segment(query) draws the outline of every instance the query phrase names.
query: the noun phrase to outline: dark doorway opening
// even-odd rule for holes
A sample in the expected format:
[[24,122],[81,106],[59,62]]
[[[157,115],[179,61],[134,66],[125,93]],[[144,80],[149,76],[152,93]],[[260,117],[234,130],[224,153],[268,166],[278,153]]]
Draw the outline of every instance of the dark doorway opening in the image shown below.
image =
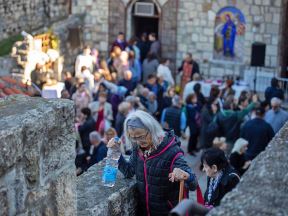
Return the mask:
[[159,30],[159,18],[155,18],[134,16],[133,20],[134,28],[134,35],[140,38],[141,34],[145,32],[145,33],[149,34],[150,33],[156,33],[157,37],[158,36]]

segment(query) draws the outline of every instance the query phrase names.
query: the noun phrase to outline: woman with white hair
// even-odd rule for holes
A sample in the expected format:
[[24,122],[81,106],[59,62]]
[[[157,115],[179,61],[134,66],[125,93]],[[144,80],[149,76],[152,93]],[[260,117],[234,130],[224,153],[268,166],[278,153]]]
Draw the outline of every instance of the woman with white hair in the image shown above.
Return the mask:
[[238,138],[240,139],[237,139],[232,150],[232,152],[230,156],[230,163],[239,173],[242,176],[249,167],[251,163],[251,162],[249,159],[248,162],[245,158],[245,153],[247,149],[248,145],[248,141],[242,138]]
[[[185,181],[185,194],[188,195],[187,189],[196,190],[197,182],[195,175],[187,164],[183,157],[183,152],[181,148],[179,139],[174,135],[173,131],[164,131],[159,123],[149,114],[143,111],[138,110],[127,117],[124,124],[124,134],[126,142],[133,146],[133,151],[129,161],[127,161],[121,156],[119,160],[119,170],[123,173],[125,177],[130,178],[136,175],[138,193],[140,193],[139,213],[136,215],[155,215],[160,216],[168,215],[169,211],[178,204],[179,189],[179,185],[178,181]],[[108,147],[112,147],[116,145],[113,139],[108,142]]]

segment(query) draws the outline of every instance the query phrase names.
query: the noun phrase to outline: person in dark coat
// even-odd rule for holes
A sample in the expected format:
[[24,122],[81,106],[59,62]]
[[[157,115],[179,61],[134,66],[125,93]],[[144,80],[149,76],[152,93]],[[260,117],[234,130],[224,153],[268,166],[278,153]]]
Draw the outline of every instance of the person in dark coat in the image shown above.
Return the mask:
[[140,40],[141,41],[138,41],[136,45],[140,50],[141,63],[143,63],[144,59],[146,58],[150,48],[150,44],[147,40],[147,33],[142,33]]
[[197,97],[195,94],[191,94],[187,96],[186,100],[186,104],[184,108],[186,114],[187,120],[187,127],[188,125],[190,131],[190,135],[188,143],[188,153],[192,155],[195,155],[196,150],[197,152],[197,147],[198,139],[200,132],[200,107],[197,103]]
[[195,95],[196,93],[197,98],[197,102],[199,106],[200,109],[202,109],[202,107],[206,104],[206,100],[204,96],[201,91],[201,85],[200,83],[196,83],[193,88]]
[[[136,174],[136,187],[139,194],[139,211],[137,215],[164,216],[168,215],[171,209],[178,204],[179,192],[179,181],[184,180],[184,189],[186,196],[188,191],[189,190],[195,190],[197,186],[197,180],[195,175],[184,159],[179,139],[174,135],[173,131],[164,132],[161,126],[151,115],[146,112],[138,110],[127,117],[124,124],[125,138],[126,142],[133,146],[133,151],[128,162],[121,156],[118,163],[119,164],[118,168],[127,178],[131,178]],[[108,147],[114,147],[118,144],[113,139],[108,142]]]
[[248,142],[248,148],[246,152],[246,159],[248,160],[252,160],[260,153],[265,150],[266,147],[275,135],[272,127],[263,119],[265,114],[265,111],[263,107],[260,107],[256,108],[254,112],[255,112],[256,118],[253,119],[248,121],[243,127],[241,131],[240,137],[246,139]]
[[45,83],[45,74],[42,69],[44,67],[38,63],[37,62],[35,70],[32,71],[30,75],[31,77],[31,82],[38,86],[40,90],[41,88],[42,90],[42,88]]
[[89,139],[89,135],[92,131],[96,131],[95,130],[96,123],[91,114],[91,110],[88,108],[82,108],[81,111],[81,116],[83,123],[78,127],[78,131],[80,135],[81,140],[83,147],[83,148],[88,155],[90,148],[91,144]]
[[219,206],[222,199],[225,195],[229,192],[239,183],[240,179],[239,174],[230,166],[226,157],[224,151],[216,148],[210,148],[203,153],[201,157],[201,163],[206,174],[208,178],[207,181],[207,187],[206,191],[204,195],[205,206],[209,208]]
[[231,166],[236,169],[241,176],[244,174],[249,167],[251,163],[251,161],[249,160],[247,161],[245,157],[245,154],[247,150],[248,142],[248,141],[242,138],[239,138],[235,143],[231,154],[229,159],[230,161]]
[[247,116],[252,110],[255,106],[255,104],[258,100],[258,99],[257,95],[253,95],[253,102],[250,103],[247,107],[242,110],[238,111],[233,111],[234,107],[233,100],[232,101],[228,100],[225,101],[223,106],[223,110],[217,114],[217,121],[219,126],[219,130],[220,136],[222,136],[226,138],[228,146],[228,152],[231,152],[233,145],[233,144],[240,136],[240,131],[241,125],[244,120],[245,116]]
[[158,111],[161,113],[162,113],[163,109],[164,109],[171,106],[172,104],[172,100],[176,93],[175,92],[175,88],[173,87],[169,87],[166,93],[163,94],[163,99],[161,103],[162,103],[161,110]]
[[161,115],[161,124],[163,127],[164,128],[169,129],[173,129],[175,133],[178,137],[184,136],[185,129],[186,129],[187,118],[185,113],[182,108],[182,103],[180,97],[181,96],[175,95],[172,100],[172,106],[168,107],[169,108],[164,109]]
[[158,41],[155,33],[150,33],[148,37],[149,37],[149,40],[151,44],[149,51],[149,53],[152,53],[155,54],[159,59],[160,55],[160,51],[161,45],[159,39]]
[[156,76],[151,74],[151,75],[148,76],[148,78],[147,82],[143,85],[147,88],[154,93],[157,97],[158,98],[163,98],[164,90],[162,86],[157,82],[157,78]]
[[108,150],[105,143],[101,140],[101,137],[99,133],[95,131],[94,131],[89,134],[90,144],[91,142],[91,144],[89,152],[86,158],[87,162],[87,168],[88,168],[101,161],[107,156],[107,152]]
[[113,43],[111,49],[111,53],[116,45],[118,47],[123,51],[125,51],[125,50],[127,46],[127,42],[125,40],[125,36],[123,32],[119,32],[117,38]]
[[147,110],[148,108],[148,97],[150,90],[148,88],[144,88],[139,91],[141,92],[139,96],[140,100],[140,101],[144,106]]
[[99,133],[95,131],[92,131],[89,135],[89,140],[91,144],[90,148],[88,152],[80,152],[76,155],[75,164],[77,169],[76,171],[76,175],[78,176],[82,174],[84,172],[90,167],[104,159],[107,155],[107,150],[108,150],[105,143],[101,140],[101,137]]
[[137,81],[132,79],[132,72],[128,70],[124,72],[124,78],[118,82],[118,86],[124,86],[127,90],[126,96],[131,94],[130,93],[135,89],[137,85]]
[[148,76],[152,74],[152,75],[156,75],[158,66],[159,66],[159,61],[156,56],[155,54],[149,53],[148,53],[146,58],[144,60],[142,66],[142,79],[143,83],[146,83],[148,79]]
[[213,97],[210,97],[207,102],[205,106],[203,108],[201,112],[201,120],[200,139],[200,145],[202,149],[207,149],[211,147],[213,142],[214,136],[209,135],[207,132],[208,128],[210,124],[213,120],[217,114],[220,110],[220,107],[218,103],[218,99]]
[[283,90],[279,88],[279,84],[277,79],[276,78],[272,78],[271,82],[271,86],[266,88],[265,93],[265,101],[269,103],[270,103],[270,102],[273,97],[276,97],[282,100],[284,100],[284,92]]

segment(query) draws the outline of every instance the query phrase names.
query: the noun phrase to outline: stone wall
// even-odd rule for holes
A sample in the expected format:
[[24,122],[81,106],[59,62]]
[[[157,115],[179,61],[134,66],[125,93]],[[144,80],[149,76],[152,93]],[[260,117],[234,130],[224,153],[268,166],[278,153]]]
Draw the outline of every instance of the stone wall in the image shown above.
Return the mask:
[[110,47],[111,45],[115,40],[117,37],[119,32],[126,32],[125,26],[126,20],[125,21],[126,14],[126,9],[125,4],[121,1],[109,0],[109,43]]
[[281,16],[282,20],[281,25],[281,34],[282,32],[281,42],[282,46],[279,48],[281,48],[280,53],[281,62],[282,70],[282,76],[285,78],[287,78],[288,74],[288,37],[288,27],[287,29],[288,23],[288,2],[287,0],[283,0],[283,3]]
[[63,62],[63,72],[67,70],[74,72],[74,66],[76,59],[77,55],[82,52],[83,44],[84,46],[83,39],[83,27],[84,17],[82,16],[73,15],[66,19],[54,23],[51,26],[51,28],[55,34],[59,37],[60,43],[60,55],[63,57],[59,60]]
[[69,14],[69,1],[63,0],[2,0],[0,3],[0,40],[19,33],[23,30],[30,32],[34,29],[36,29],[45,25],[50,26],[48,24],[68,16]]
[[[177,39],[178,45],[178,51],[177,56],[179,65],[183,56],[187,51],[192,52],[197,60],[202,64],[206,61],[210,62],[208,66],[202,65],[204,69],[203,73],[219,76],[232,73],[239,74],[243,71],[243,65],[250,65],[251,49],[252,43],[256,41],[263,42],[267,45],[266,50],[266,66],[275,68],[279,66],[279,49],[281,45],[279,44],[280,38],[280,23],[282,0],[217,0],[213,1],[209,0],[180,0],[178,19],[178,35]],[[213,61],[214,33],[215,18],[218,11],[226,6],[232,6],[237,8],[242,11],[246,19],[246,30],[244,47],[245,47],[243,63],[230,63]]]
[[176,55],[178,46],[177,43],[177,25],[178,27],[177,19],[179,0],[170,0],[165,2],[162,9],[161,26],[161,35],[160,39],[161,43],[161,48],[162,56],[165,58],[169,58],[171,61],[171,67],[173,72],[175,71],[176,67],[175,62],[176,64]]
[[135,181],[131,179],[124,179],[123,175],[118,170],[117,180],[115,186],[111,188],[103,186],[101,181],[102,171],[105,164],[103,160],[102,162],[89,168],[89,170],[77,178],[77,215],[80,216],[120,216],[118,215],[132,216],[136,215],[137,207],[137,194],[136,192]]
[[85,14],[83,30],[83,39],[85,44],[96,48],[105,54],[108,50],[108,35],[109,29],[108,24],[109,4],[109,0],[77,0],[73,1],[72,14]]
[[208,215],[215,216],[220,216],[224,215],[235,216],[243,215],[248,216],[253,216],[288,215],[288,205],[287,207],[288,196],[288,143],[287,139],[288,135],[288,122],[286,124],[269,144],[265,152],[262,152],[253,162],[249,169],[242,178],[240,182],[234,190],[225,196],[221,202],[221,206],[212,210]]
[[0,76],[4,76],[9,74],[9,73],[12,69],[15,63],[12,58],[11,58],[7,56],[8,57],[0,57]]
[[9,97],[0,101],[0,164],[0,215],[44,215],[48,216],[63,215],[76,215],[76,179],[74,163],[75,153],[75,142],[73,130],[73,119],[74,111],[72,102],[64,100],[47,100],[40,98],[32,98],[18,95]]

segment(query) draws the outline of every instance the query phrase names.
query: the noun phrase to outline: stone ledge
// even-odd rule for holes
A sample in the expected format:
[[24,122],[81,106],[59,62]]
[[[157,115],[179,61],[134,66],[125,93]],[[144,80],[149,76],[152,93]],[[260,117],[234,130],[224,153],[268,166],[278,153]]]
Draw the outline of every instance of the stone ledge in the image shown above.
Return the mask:
[[100,163],[93,166],[86,172],[77,178],[77,215],[80,216],[106,216],[131,215],[136,215],[137,205],[137,194],[134,179],[125,179],[123,175],[118,170],[117,179],[115,186],[111,188],[103,186],[101,181],[102,173],[103,168],[105,164],[105,161],[100,162]]
[[225,215],[234,216],[244,215],[247,216],[253,216],[288,215],[288,158],[288,123],[287,123],[274,138],[270,143],[264,152],[261,153],[253,162],[250,168],[242,178],[240,182],[234,190],[226,195],[222,201],[220,206],[212,210],[208,215],[215,216]]

